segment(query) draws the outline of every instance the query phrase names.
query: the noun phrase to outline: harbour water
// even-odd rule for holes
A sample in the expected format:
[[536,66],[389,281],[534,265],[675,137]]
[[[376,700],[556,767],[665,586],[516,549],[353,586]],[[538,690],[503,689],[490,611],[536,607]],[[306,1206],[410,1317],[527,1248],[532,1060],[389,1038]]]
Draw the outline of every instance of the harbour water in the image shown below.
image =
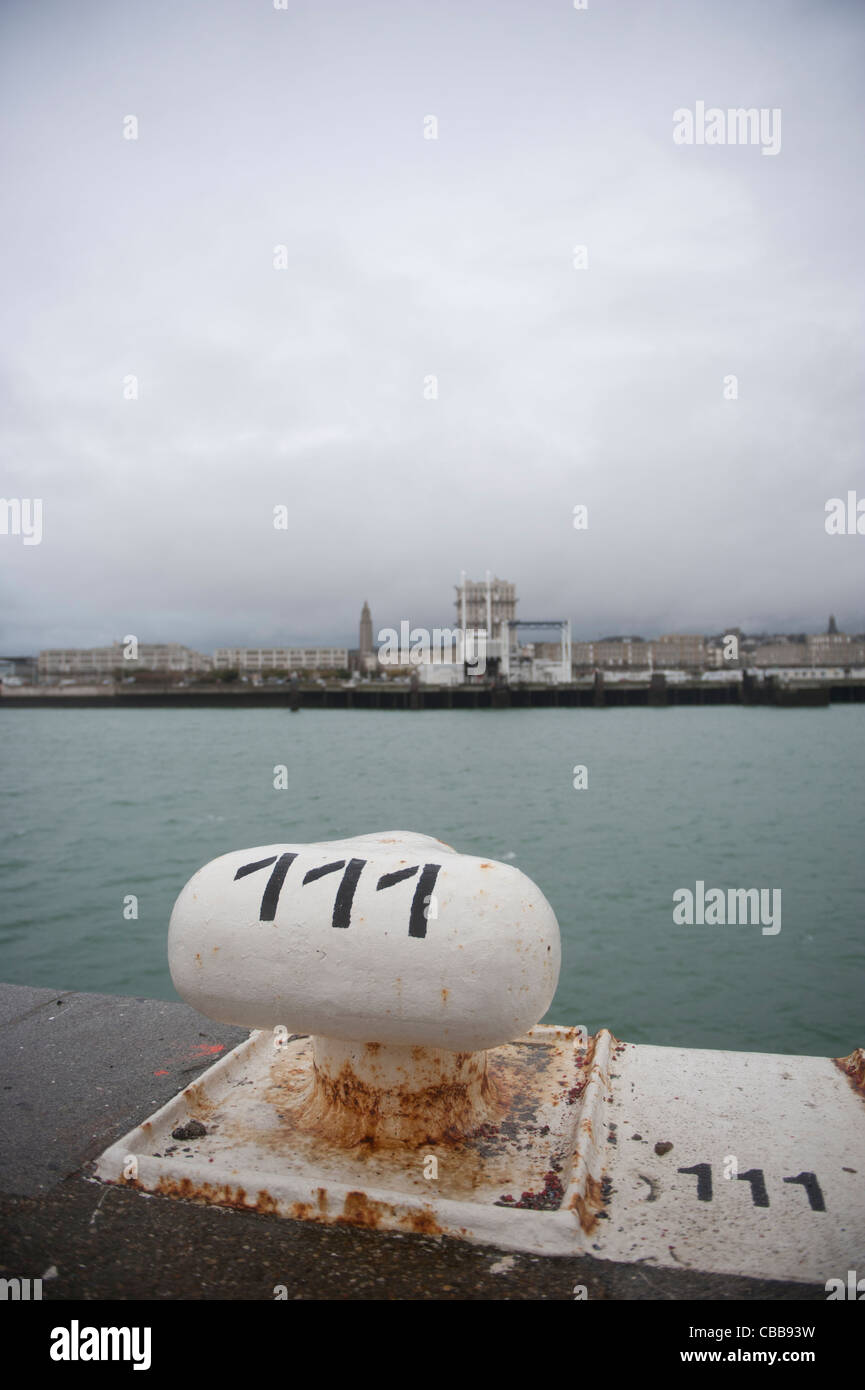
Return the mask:
[[[636,1043],[840,1055],[865,1042],[865,707],[838,705],[818,710],[715,708],[379,712],[266,709],[0,709],[3,755],[0,837],[0,978],[12,983],[175,999],[166,963],[167,922],[175,897],[194,869],[227,850],[275,842],[323,840],[396,827],[438,836],[459,850],[512,862],[538,883],[556,911],[563,937],[563,973],[548,1020],[610,1029]],[[765,935],[759,925],[676,925],[672,895],[699,882],[710,888],[763,888],[782,892],[782,930]],[[287,789],[274,788],[274,768],[287,768]],[[124,900],[138,898],[138,919],[124,917]],[[576,765],[586,767],[586,788],[573,788]]]

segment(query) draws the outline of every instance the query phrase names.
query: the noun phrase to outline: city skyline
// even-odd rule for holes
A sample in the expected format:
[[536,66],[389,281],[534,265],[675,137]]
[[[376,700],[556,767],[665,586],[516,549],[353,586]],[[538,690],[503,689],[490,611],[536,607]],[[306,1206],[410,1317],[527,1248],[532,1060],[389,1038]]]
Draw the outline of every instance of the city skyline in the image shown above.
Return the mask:
[[[43,501],[41,543],[0,533],[1,649],[102,643],[128,631],[211,648],[282,639],[354,644],[357,592],[367,597],[380,627],[404,616],[429,628],[450,618],[449,578],[467,564],[523,576],[524,612],[569,616],[575,633],[717,631],[735,615],[745,630],[813,630],[831,610],[848,631],[863,630],[863,536],[826,533],[826,501],[865,491],[860,360],[863,125],[861,83],[865,14],[859,7],[794,5],[795,24],[736,0],[718,10],[670,0],[662,27],[646,7],[542,6],[511,0],[487,9],[365,6],[338,0],[325,11],[240,5],[47,8],[10,0],[0,16],[5,185],[15,190],[3,226],[7,329],[0,354],[2,498]],[[779,112],[769,152],[750,143],[683,143],[676,112],[715,108]],[[575,507],[587,507],[587,528],[574,528]]]
[[[128,658],[124,643],[142,651],[135,659],[144,669],[158,667],[198,670],[245,669],[249,660],[260,669],[355,666],[374,670],[376,654],[395,629],[382,628],[376,634],[369,605],[365,599],[360,614],[358,644],[265,643],[214,648],[210,653],[185,644],[154,642],[128,636],[103,646],[47,648],[37,653],[0,654],[0,663],[37,662],[40,670],[57,672],[84,668],[86,657],[93,655],[96,668],[107,672],[113,664],[124,665]],[[865,661],[865,633],[847,633],[831,613],[824,628],[817,632],[748,632],[734,624],[717,633],[617,634],[573,638],[573,666],[599,664],[638,666],[666,657],[672,665],[728,664],[717,656],[733,634],[742,646],[742,662],[734,658],[733,665],[743,664],[750,654],[759,665],[774,662],[793,665],[836,662],[845,655],[844,643],[851,645],[847,664]],[[461,629],[460,614],[467,613],[466,630],[483,623],[485,605],[482,592],[488,587],[493,600],[491,637],[501,638],[499,613],[513,620],[518,599],[514,583],[498,579],[483,582],[463,580],[471,598],[464,611],[462,600],[463,584],[457,587],[457,621],[450,627],[433,627],[432,632],[446,634]],[[400,624],[408,641],[411,624],[403,618]],[[550,645],[546,638],[532,638],[541,650]],[[533,624],[523,620],[515,624],[531,630]],[[539,631],[549,624],[537,623]]]
[[[687,636],[715,641],[728,633],[738,633],[743,640],[777,639],[794,641],[798,636],[817,637],[836,631],[839,635],[865,640],[865,629],[850,628],[838,622],[833,630],[829,625],[835,618],[834,614],[819,627],[745,629],[741,624],[722,625],[716,629],[671,629],[666,632],[636,632],[624,630],[587,633],[572,631],[573,642],[580,645],[608,642],[656,643],[667,637],[683,638]],[[292,634],[269,641],[218,643],[209,648],[202,643],[178,642],[171,638],[146,633],[133,635],[144,646],[179,646],[201,655],[212,656],[216,653],[234,650],[268,650],[277,648],[345,650],[349,652],[364,652],[357,639],[326,641],[316,634],[306,639]],[[31,644],[14,650],[9,645],[1,650],[0,659],[36,657],[46,652],[107,650],[113,646],[123,646],[123,638],[114,635],[106,641],[75,644],[68,642],[49,647],[35,647]],[[453,620],[441,620],[427,625],[399,617],[391,623],[373,626],[373,652],[382,644],[379,634],[399,627],[400,623],[410,621],[412,626],[430,631],[455,628],[459,625]]]
[[[203,643],[179,642],[162,634],[133,634],[137,642],[153,647],[178,645],[199,655],[214,656],[238,650],[289,648],[299,651],[305,648],[340,649],[365,655],[375,651],[386,639],[384,634],[407,622],[413,627],[437,630],[461,627],[471,628],[486,627],[487,614],[492,621],[491,637],[498,637],[500,618],[518,619],[525,625],[526,619],[515,611],[521,602],[516,584],[487,572],[485,579],[474,579],[462,570],[460,583],[455,586],[455,617],[424,624],[402,615],[388,623],[374,623],[369,601],[364,598],[355,630],[357,640],[323,640],[322,634],[299,636],[295,633],[257,641],[218,642],[207,651]],[[793,639],[797,636],[839,633],[865,639],[865,623],[861,631],[838,623],[836,613],[830,613],[825,627],[746,628],[741,623],[722,625],[716,629],[671,629],[667,632],[635,632],[623,626],[616,630],[588,632],[571,627],[574,644],[582,645],[603,642],[656,642],[666,637],[693,637],[709,641],[730,633],[738,633],[742,639]],[[124,639],[115,634],[108,641],[77,644],[66,642],[38,649],[42,652],[103,650],[120,645]],[[37,656],[37,651],[28,649],[13,653],[7,647],[6,656]],[[531,613],[532,619],[550,618],[523,604],[523,614]],[[462,597],[464,588],[467,600],[464,607]],[[491,605],[487,610],[487,594]]]

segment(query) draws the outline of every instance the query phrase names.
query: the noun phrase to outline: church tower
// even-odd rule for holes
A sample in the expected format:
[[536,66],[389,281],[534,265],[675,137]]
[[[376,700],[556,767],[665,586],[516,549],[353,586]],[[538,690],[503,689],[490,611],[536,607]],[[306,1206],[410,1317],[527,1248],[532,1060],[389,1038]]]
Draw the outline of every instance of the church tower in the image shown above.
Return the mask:
[[373,637],[371,611],[368,604],[365,600],[362,608],[360,621],[359,638],[359,650],[361,658],[373,655]]

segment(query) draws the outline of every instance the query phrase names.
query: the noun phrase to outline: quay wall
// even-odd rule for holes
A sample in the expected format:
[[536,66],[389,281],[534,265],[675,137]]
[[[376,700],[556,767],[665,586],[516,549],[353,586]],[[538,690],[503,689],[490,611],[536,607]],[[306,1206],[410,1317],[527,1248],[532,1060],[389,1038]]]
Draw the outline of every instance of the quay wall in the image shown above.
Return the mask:
[[186,688],[150,686],[142,689],[9,687],[0,694],[0,708],[99,707],[281,707],[286,708],[426,710],[548,707],[611,708],[630,706],[761,705],[779,708],[823,707],[833,703],[865,703],[865,680],[859,679],[806,683],[782,682],[773,677],[761,682],[748,677],[740,683],[668,682],[655,676],[651,683],[582,682],[568,685],[495,687],[491,685],[417,688],[376,683],[352,688],[307,686],[291,691],[284,687],[208,687]]

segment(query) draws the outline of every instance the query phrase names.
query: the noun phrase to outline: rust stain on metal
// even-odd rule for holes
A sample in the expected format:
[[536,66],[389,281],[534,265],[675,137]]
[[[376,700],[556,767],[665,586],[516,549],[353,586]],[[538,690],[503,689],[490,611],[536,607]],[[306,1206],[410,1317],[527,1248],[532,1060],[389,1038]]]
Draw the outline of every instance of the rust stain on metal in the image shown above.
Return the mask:
[[442,1228],[438,1223],[430,1209],[408,1211],[399,1224],[406,1229],[416,1234],[431,1235],[440,1235],[444,1233]]
[[[229,1184],[197,1182],[189,1178],[176,1179],[162,1175],[153,1190],[160,1195],[267,1215],[285,1215],[298,1220],[326,1220],[327,1196],[325,1189],[319,1189],[317,1208],[310,1203],[294,1202],[285,1212],[278,1199],[265,1189],[259,1189],[254,1195],[246,1192],[245,1188]],[[122,1177],[116,1184],[144,1192],[148,1190],[139,1179]]]
[[832,1059],[836,1065],[848,1079],[854,1090],[865,1099],[865,1049],[857,1048],[848,1057]]
[[[243,1187],[217,1183],[195,1182],[188,1178],[175,1179],[163,1174],[153,1190],[161,1195],[267,1214],[277,1214],[280,1210],[278,1202],[270,1193],[263,1189],[254,1194],[248,1194]],[[137,1180],[126,1182],[130,1186],[142,1186]]]
[[569,1205],[571,1210],[576,1212],[582,1229],[587,1235],[592,1233],[597,1225],[601,1211],[604,1205],[604,1192],[601,1182],[588,1173],[585,1194],[575,1193]]
[[374,1200],[361,1191],[353,1190],[346,1194],[342,1214],[336,1217],[336,1224],[348,1224],[376,1230],[383,1220],[388,1217],[392,1219],[396,1211],[392,1204]]
[[[408,1083],[384,1090],[358,1077],[349,1063],[345,1063],[335,1077],[324,1074],[313,1064],[305,1086],[291,1094],[279,1096],[280,1112],[301,1133],[314,1134],[336,1149],[350,1149],[362,1144],[377,1147],[415,1147],[436,1143],[453,1144],[479,1125],[500,1118],[503,1108],[486,1066],[478,1077],[470,1070],[466,1080],[446,1081],[417,1091]],[[466,1064],[460,1060],[473,1054],[457,1054],[458,1070]]]
[[597,1042],[597,1035],[590,1035],[587,1040],[587,1044],[585,1048],[580,1048],[581,1058],[581,1065],[587,1071],[593,1066]]
[[210,1118],[217,1107],[208,1094],[205,1085],[201,1082],[193,1082],[181,1093],[187,1103],[188,1117],[203,1120]]
[[[299,1161],[323,1174],[335,1162],[339,1173],[350,1163],[364,1185],[383,1187],[392,1177],[420,1168],[417,1151],[434,1149],[442,1161],[435,1193],[458,1201],[486,1189],[492,1201],[515,1183],[515,1164],[520,1172],[520,1189],[540,1191],[553,1161],[571,1164],[573,1136],[557,1138],[537,1117],[539,1105],[551,1106],[557,1077],[571,1044],[526,1041],[505,1045],[488,1053],[482,1087],[473,1053],[456,1054],[457,1080],[465,1074],[476,1089],[474,1096],[451,1083],[418,1091],[378,1091],[342,1071],[317,1081],[310,1041],[274,1058],[265,1099],[277,1123],[255,1130],[255,1142],[271,1150],[278,1162]],[[220,1113],[218,1117],[223,1141],[244,1144],[252,1131]]]
[[582,1035],[581,1031],[575,1026],[566,1029],[561,1035],[562,1041],[572,1041],[577,1037]]
[[[337,1056],[331,1069],[317,1068],[313,1038],[300,1037],[271,1058],[260,1109],[235,1114],[232,1099],[211,1103],[197,1081],[183,1092],[189,1118],[200,1116],[216,1127],[219,1144],[228,1150],[249,1145],[269,1151],[278,1167],[298,1167],[310,1173],[311,1185],[300,1201],[277,1199],[265,1188],[241,1187],[227,1174],[214,1172],[212,1180],[161,1177],[154,1188],[128,1179],[125,1184],[164,1195],[311,1222],[325,1222],[433,1236],[443,1234],[422,1175],[424,1154],[436,1152],[440,1166],[434,1194],[448,1200],[478,1199],[549,1211],[562,1209],[572,1167],[579,1114],[568,1103],[569,1091],[582,1090],[592,1070],[595,1038],[584,1050],[563,1034],[551,1039],[526,1037],[484,1053],[458,1052],[439,1062],[432,1051],[420,1048],[424,1085],[419,1086],[410,1061],[403,1069],[383,1045],[363,1048],[344,1061]],[[570,1201],[584,1231],[592,1231],[603,1212],[603,1185],[589,1177],[585,1192]],[[376,1200],[369,1193],[393,1194],[394,1185],[408,1199]],[[583,1124],[578,1147],[587,1142],[591,1131]],[[342,1188],[338,1198],[332,1193],[331,1181]]]
[[373,1230],[383,1227],[397,1227],[417,1234],[439,1235],[444,1233],[430,1208],[411,1210],[398,1214],[398,1209],[394,1204],[370,1198],[367,1194],[359,1190],[353,1190],[346,1194],[343,1211],[336,1219],[336,1224],[351,1225]]

